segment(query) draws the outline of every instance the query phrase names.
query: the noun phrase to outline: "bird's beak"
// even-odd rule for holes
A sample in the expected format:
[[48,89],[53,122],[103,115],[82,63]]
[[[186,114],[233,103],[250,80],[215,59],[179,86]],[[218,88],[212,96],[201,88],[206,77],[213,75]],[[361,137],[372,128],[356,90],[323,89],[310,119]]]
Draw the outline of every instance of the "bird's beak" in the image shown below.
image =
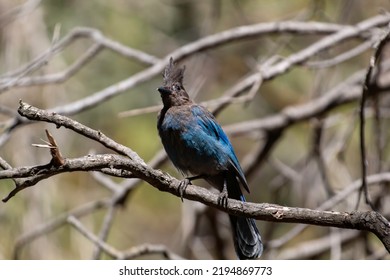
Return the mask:
[[170,94],[172,91],[166,87],[160,87],[156,89],[162,94]]

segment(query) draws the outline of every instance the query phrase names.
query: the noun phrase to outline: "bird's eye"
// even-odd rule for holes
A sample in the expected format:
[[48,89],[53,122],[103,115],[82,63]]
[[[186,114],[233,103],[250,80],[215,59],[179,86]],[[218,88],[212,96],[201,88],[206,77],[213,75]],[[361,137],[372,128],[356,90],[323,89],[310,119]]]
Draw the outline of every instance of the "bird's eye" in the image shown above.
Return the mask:
[[178,84],[174,84],[173,86],[173,90],[178,91],[180,90],[180,86]]

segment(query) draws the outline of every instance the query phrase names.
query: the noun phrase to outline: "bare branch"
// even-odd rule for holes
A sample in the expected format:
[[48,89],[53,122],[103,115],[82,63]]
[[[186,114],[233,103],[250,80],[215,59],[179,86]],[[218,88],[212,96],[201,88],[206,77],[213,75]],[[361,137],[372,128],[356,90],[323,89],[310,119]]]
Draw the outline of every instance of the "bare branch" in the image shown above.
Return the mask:
[[61,227],[66,223],[69,216],[73,216],[79,218],[91,213],[96,210],[108,207],[110,204],[111,200],[106,198],[101,200],[93,201],[86,204],[68,212],[60,215],[54,219],[42,225],[40,225],[28,232],[19,237],[16,241],[14,252],[14,259],[18,259],[21,251],[24,246],[30,243],[43,235],[51,232]]
[[67,117],[58,114],[53,112],[53,113],[43,110],[37,108],[20,101],[20,105],[18,110],[19,114],[31,120],[39,121],[43,121],[56,124],[57,128],[63,126],[76,132],[86,137],[96,141],[100,143],[106,147],[118,153],[129,157],[137,161],[142,164],[145,164],[141,158],[133,151],[129,148],[119,144],[115,142],[103,134],[102,132],[91,129]]
[[139,245],[132,248],[128,250],[123,252],[123,259],[133,259],[144,255],[153,254],[158,254],[163,255],[166,259],[171,260],[180,260],[184,259],[180,256],[174,253],[163,245],[142,244],[144,245]]
[[356,47],[330,59],[322,61],[309,61],[304,65],[313,68],[328,68],[337,65],[350,59],[361,54],[371,48],[373,43],[370,41],[366,41]]
[[[98,239],[100,242],[104,242],[107,238],[112,225],[114,220],[115,214],[117,209],[115,206],[115,200],[112,204],[108,209],[104,218],[102,226],[99,234]],[[97,246],[94,251],[92,257],[92,259],[99,259],[102,251],[102,248],[99,246]]]
[[[306,259],[311,257],[316,256],[327,251],[331,246],[332,242],[331,240],[331,236],[327,236],[318,239],[305,242],[294,247],[286,250],[280,254],[275,258],[280,259]],[[356,231],[346,231],[341,234],[341,242],[344,243],[356,238],[361,234]]]
[[122,257],[122,253],[108,244],[104,242],[103,242],[95,235],[84,227],[80,221],[76,218],[71,215],[67,217],[67,222],[75,228],[83,235],[89,240],[91,241],[100,248],[106,253],[112,257],[116,259],[123,259]]
[[[372,209],[374,207],[368,193],[366,178],[367,174],[367,163],[365,145],[365,115],[364,113],[365,103],[370,93],[372,93],[373,73],[374,69],[378,62],[380,56],[384,47],[387,43],[390,38],[390,28],[385,35],[379,40],[378,45],[375,52],[372,56],[370,60],[370,64],[366,74],[363,86],[363,90],[361,99],[359,115],[360,119],[360,146],[362,178],[362,191],[364,191],[365,199],[366,203],[370,205]],[[359,205],[359,199],[357,203]]]
[[[97,29],[81,27],[78,27],[74,29],[62,39],[56,43],[48,50],[27,64],[18,69],[3,75],[0,84],[7,82],[11,82],[7,78],[20,78],[35,71],[45,65],[54,56],[62,51],[76,40],[82,38],[88,38],[97,43],[90,50],[86,52],[86,57],[90,56],[93,53],[97,52],[102,46],[110,49],[122,55],[122,56],[136,60],[147,65],[152,65],[158,62],[158,59],[141,51],[130,48],[107,38]],[[10,87],[19,86],[16,79],[13,84],[6,87],[1,87],[0,92]]]
[[[390,250],[390,225],[383,216],[375,212],[354,212],[350,213],[332,212],[314,210],[298,208],[282,207],[277,205],[263,204],[243,203],[229,199],[229,206],[226,210],[218,204],[218,196],[202,188],[193,186],[189,186],[184,197],[192,200],[196,200],[232,214],[237,214],[270,221],[275,221],[292,222],[309,224],[366,230],[370,231],[376,234],[388,250]],[[113,155],[91,155],[86,157],[74,159],[66,159],[65,164],[57,167],[50,165],[17,168],[0,171],[0,179],[5,178],[21,178],[39,175],[45,178],[61,173],[66,172],[100,170],[105,168],[123,170],[128,170],[137,177],[147,182],[162,191],[166,191],[179,196],[179,189],[180,181],[172,177],[157,170],[153,170],[144,164],[119,156]],[[26,112],[35,112],[38,119],[57,123],[65,126],[67,120],[56,114],[51,114],[50,118],[43,111],[21,102],[21,107],[19,111]],[[80,124],[75,122],[67,126],[74,125],[78,127],[73,130],[79,130],[82,134],[86,133],[84,129],[80,129]],[[97,135],[97,132],[91,129],[87,130],[87,135]],[[114,141],[108,138],[109,143]],[[116,144],[110,144],[115,148]]]
[[[252,120],[236,123],[232,125],[225,126],[225,131],[226,131],[233,135],[240,135],[255,130],[262,130],[266,131],[281,130],[298,122],[322,115],[338,106],[361,99],[361,85],[363,82],[366,71],[362,70],[357,72],[322,96],[318,98],[300,105],[287,107],[277,114],[273,116],[266,117],[258,120]],[[386,70],[387,72],[390,65],[387,60],[386,64]]]
[[[314,210],[302,208],[285,207],[277,205],[264,203],[263,204],[245,203],[230,199],[228,201],[228,206],[226,209],[218,203],[218,195],[198,186],[191,185],[187,187],[186,192],[183,197],[191,200],[195,200],[217,208],[230,214],[239,215],[269,221],[277,222],[298,223],[364,230],[374,233],[382,242],[390,253],[390,223],[380,214],[372,211],[364,212],[355,211],[350,213],[344,212],[334,212]],[[65,172],[100,170],[101,168],[122,169],[131,171],[135,176],[147,182],[161,191],[168,192],[180,197],[179,189],[180,181],[158,170],[153,170],[147,166],[138,164],[133,161],[121,156],[105,154],[66,160],[65,164],[59,167],[49,166],[38,166],[17,168],[0,171],[0,179],[7,178],[14,178],[29,177],[37,174],[46,176],[46,177]]]
[[[360,179],[347,186],[343,188],[344,189],[320,205],[316,210],[324,211],[325,210],[329,210],[335,207],[335,206],[343,201],[353,193],[359,190],[361,186],[361,179]],[[271,248],[277,248],[283,245],[292,239],[300,234],[303,230],[307,228],[307,225],[298,225],[292,229],[281,238],[273,240],[268,243]],[[390,182],[390,173],[382,173],[378,174],[374,174],[367,177],[367,184],[370,185],[381,184]]]
[[[110,86],[83,99],[74,102],[51,110],[64,115],[72,115],[95,106],[100,103],[136,86],[137,85],[161,73],[171,57],[178,61],[203,50],[213,48],[226,43],[271,33],[282,32],[315,33],[320,33],[319,30],[325,33],[332,33],[338,30],[335,34],[328,36],[302,51],[290,56],[281,62],[269,68],[263,76],[263,80],[269,80],[276,76],[284,73],[293,66],[303,62],[320,52],[348,39],[360,36],[372,28],[385,25],[390,21],[390,15],[385,14],[371,18],[356,25],[351,27],[340,28],[334,25],[325,25],[318,23],[288,22],[266,23],[257,25],[256,28],[245,27],[241,27],[206,37],[195,42],[185,45],[165,56],[165,58],[156,63],[152,66],[116,84]],[[248,88],[258,81],[257,73],[247,78]],[[239,91],[245,91],[246,87]]]

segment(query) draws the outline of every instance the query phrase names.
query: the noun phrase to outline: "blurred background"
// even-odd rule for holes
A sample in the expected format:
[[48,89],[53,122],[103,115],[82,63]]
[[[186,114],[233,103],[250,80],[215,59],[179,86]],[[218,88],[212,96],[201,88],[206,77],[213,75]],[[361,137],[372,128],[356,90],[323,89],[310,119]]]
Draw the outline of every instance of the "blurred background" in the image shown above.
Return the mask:
[[[76,27],[89,27],[100,30],[107,38],[161,59],[177,48],[206,36],[236,27],[264,22],[293,20],[305,22],[318,21],[345,25],[354,24],[389,10],[389,0],[321,1],[300,0],[288,1],[233,1],[147,0],[78,1],[68,0],[26,1],[0,0],[0,72],[3,77],[36,58]],[[246,200],[259,203],[266,202],[295,207],[316,208],[359,178],[360,172],[357,102],[353,102],[287,128],[264,162],[252,170],[248,178],[251,191]],[[106,242],[121,251],[145,244],[162,245],[181,257],[193,259],[235,258],[227,215],[186,200],[182,204],[178,197],[157,190],[145,183],[136,186],[122,203],[114,206],[111,218],[107,218],[107,207],[101,207],[78,217],[84,226],[96,235],[100,235],[104,219],[110,219]],[[7,202],[0,205],[0,259],[69,259],[112,258],[105,254],[97,254],[92,243],[65,222],[25,243],[23,238],[40,228],[89,203],[111,197],[112,193],[94,174],[74,173],[55,176],[21,192]],[[0,156],[14,167],[47,163],[50,159],[49,151],[31,146],[43,143],[46,127],[56,139],[63,155],[68,158],[110,152],[97,143],[64,128],[56,129],[53,125],[38,123],[21,126],[5,137],[10,121],[15,115],[20,99],[40,108],[54,108],[81,99],[129,77],[149,66],[105,48],[74,75],[63,82],[24,87],[11,87],[0,92],[0,131],[3,135],[0,148]],[[275,115],[285,108],[306,103],[326,93],[355,72],[366,69],[373,49],[368,49],[362,53],[332,67],[319,68],[303,65],[262,84],[251,102],[231,104],[218,114],[218,120],[226,129],[244,169],[250,165],[253,155],[264,143],[265,135],[259,131],[234,135],[234,124]],[[227,44],[191,56],[180,62],[186,65],[185,86],[198,102],[216,99],[272,57],[286,57],[308,46],[324,36],[316,34],[301,36],[285,33],[260,36]],[[137,152],[147,162],[163,149],[156,128],[156,118],[161,101],[156,89],[163,81],[158,75],[100,104],[71,117]],[[344,259],[389,258],[379,240],[372,234],[355,231],[309,226],[290,239],[281,240],[298,225],[257,221],[266,246],[263,259]],[[380,103],[384,108],[381,122],[383,147],[378,152],[372,111],[367,113],[367,148],[370,174],[386,171],[389,154],[387,143],[388,103],[383,99]],[[77,60],[92,44],[89,38],[79,38],[29,76],[40,76],[61,72]],[[381,185],[372,188],[372,196],[382,214],[389,218],[389,186]],[[355,39],[320,54],[315,60],[329,59],[363,42]],[[354,192],[330,210],[354,211],[359,196]],[[4,198],[14,187],[12,180],[1,180],[0,195]],[[181,179],[179,174],[167,160],[159,168]],[[139,258],[165,258],[160,254],[146,254]],[[122,186],[124,180],[109,178],[110,182]],[[321,157],[316,158],[316,145],[321,147]],[[362,201],[358,210],[370,209]],[[151,110],[133,111],[143,107]]]

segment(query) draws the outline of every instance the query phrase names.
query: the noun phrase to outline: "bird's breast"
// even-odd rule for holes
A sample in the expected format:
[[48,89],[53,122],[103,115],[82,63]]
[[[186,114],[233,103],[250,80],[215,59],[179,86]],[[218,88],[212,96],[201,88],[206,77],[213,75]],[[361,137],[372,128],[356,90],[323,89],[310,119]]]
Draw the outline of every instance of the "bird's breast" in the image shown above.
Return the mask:
[[165,114],[163,119],[159,128],[159,133],[166,152],[173,163],[176,167],[185,173],[212,175],[218,174],[221,170],[225,170],[228,159],[226,156],[223,145],[213,137],[199,125],[196,117],[192,115],[190,111],[172,111],[168,110]]

